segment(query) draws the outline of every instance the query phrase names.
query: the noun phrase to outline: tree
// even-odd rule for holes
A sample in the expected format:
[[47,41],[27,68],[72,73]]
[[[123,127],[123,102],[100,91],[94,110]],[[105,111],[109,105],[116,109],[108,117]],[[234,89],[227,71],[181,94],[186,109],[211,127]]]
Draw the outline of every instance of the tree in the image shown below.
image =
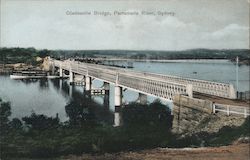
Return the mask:
[[10,123],[10,127],[14,129],[18,129],[16,130],[21,129],[22,129],[22,124],[21,120],[17,118],[13,118],[11,122]]
[[11,107],[9,102],[3,102],[1,99],[0,102],[0,126],[1,130],[4,129],[6,129],[8,126],[9,119],[8,119],[11,114]]
[[42,58],[46,58],[45,57],[50,55],[50,51],[46,49],[42,50],[38,52],[38,56]]
[[158,100],[156,100],[156,101],[148,105],[144,105],[137,103],[132,103],[128,105],[122,109],[123,119],[124,125],[156,125],[154,126],[162,125],[166,127],[170,128],[172,124],[172,118],[170,109],[165,105],[164,105]]
[[22,119],[25,123],[27,125],[31,128],[34,129],[39,130],[43,130],[53,128],[55,128],[59,126],[59,119],[58,117],[54,118],[52,117],[48,117],[44,115],[41,114],[41,115],[33,113],[32,112],[31,116],[27,117],[27,116],[22,118]]

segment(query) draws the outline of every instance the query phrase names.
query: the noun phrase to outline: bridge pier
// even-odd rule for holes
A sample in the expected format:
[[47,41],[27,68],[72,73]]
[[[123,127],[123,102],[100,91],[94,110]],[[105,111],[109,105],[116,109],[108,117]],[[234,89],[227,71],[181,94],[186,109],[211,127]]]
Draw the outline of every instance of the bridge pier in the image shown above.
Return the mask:
[[118,86],[115,86],[115,94],[114,92],[115,96],[115,107],[120,107],[122,104],[122,87]]
[[105,95],[109,95],[110,85],[108,82],[104,82],[103,87],[105,90]]
[[110,88],[110,84],[106,82],[104,82],[103,87],[105,90],[104,100],[103,103],[105,107],[109,107],[109,95],[110,91],[109,93]]
[[69,97],[72,98],[73,92],[73,86],[71,85],[69,85]]
[[232,99],[236,99],[236,92],[238,91],[235,91],[234,87],[231,83],[229,86],[229,97]]
[[59,69],[59,75],[61,79],[63,76],[63,70],[61,66]]
[[63,80],[61,79],[59,79],[59,88],[61,92],[62,90],[62,86]]
[[92,78],[90,76],[86,75],[85,78],[85,91],[90,92],[91,92],[92,84]]
[[51,71],[52,75],[55,75],[55,63],[53,61],[51,64]]
[[147,104],[147,95],[143,94],[144,93],[139,93],[138,100],[138,102],[144,105]]
[[70,69],[69,76],[69,82],[71,86],[74,82],[74,74]]
[[122,125],[121,118],[121,113],[122,97],[122,87],[118,86],[117,84],[115,87],[115,106],[114,121],[114,127],[117,127]]
[[192,84],[187,84],[186,90],[189,97],[192,98],[193,96],[193,88]]
[[103,103],[104,107],[109,108],[109,103],[110,105],[109,100],[109,95],[105,94],[104,96]]
[[114,126],[113,124],[114,127],[118,127],[122,125],[122,120],[121,107],[115,107],[114,118]]

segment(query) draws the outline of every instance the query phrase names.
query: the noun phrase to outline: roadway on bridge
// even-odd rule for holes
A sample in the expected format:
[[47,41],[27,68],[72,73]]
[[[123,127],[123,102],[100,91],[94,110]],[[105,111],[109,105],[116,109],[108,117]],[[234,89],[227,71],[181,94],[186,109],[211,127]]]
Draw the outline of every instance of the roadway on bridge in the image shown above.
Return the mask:
[[206,100],[209,100],[216,103],[228,105],[239,106],[249,107],[250,109],[250,102],[246,100],[247,101],[241,100],[236,100],[238,99],[232,100],[234,99],[228,99],[216,96],[204,94],[202,93],[194,92],[193,95],[194,99],[195,98]]

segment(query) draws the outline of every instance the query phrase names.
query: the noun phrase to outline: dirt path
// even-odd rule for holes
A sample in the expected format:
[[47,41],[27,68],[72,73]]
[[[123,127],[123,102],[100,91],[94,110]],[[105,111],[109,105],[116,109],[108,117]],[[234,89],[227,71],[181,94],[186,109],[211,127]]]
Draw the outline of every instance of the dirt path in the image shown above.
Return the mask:
[[122,152],[114,154],[94,155],[96,156],[90,155],[83,155],[79,157],[71,156],[61,158],[63,159],[67,159],[67,160],[71,159],[76,160],[250,160],[250,144],[237,144],[228,146],[218,147],[196,148],[171,149],[167,148],[159,148],[150,150],[146,150],[135,152]]

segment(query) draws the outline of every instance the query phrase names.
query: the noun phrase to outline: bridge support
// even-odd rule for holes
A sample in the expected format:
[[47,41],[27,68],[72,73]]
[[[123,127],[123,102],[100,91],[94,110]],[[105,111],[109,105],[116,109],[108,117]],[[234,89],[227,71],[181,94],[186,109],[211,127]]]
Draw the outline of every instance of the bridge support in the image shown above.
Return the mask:
[[72,98],[73,90],[73,86],[69,85],[69,97]]
[[59,71],[59,75],[61,79],[63,76],[63,70],[60,66]]
[[115,107],[114,118],[114,126],[113,124],[114,127],[118,127],[122,125],[122,120],[121,107]]
[[53,61],[51,64],[51,71],[52,75],[55,75],[55,65]]
[[189,97],[192,98],[193,96],[193,88],[192,84],[187,84],[186,91]]
[[92,81],[91,77],[87,75],[86,77],[85,75],[85,90],[87,91],[91,91],[92,85]]
[[105,82],[104,81],[103,87],[105,90],[105,95],[109,95],[110,85],[109,83]]
[[103,103],[104,107],[109,108],[109,103],[110,105],[109,100],[109,95],[104,94],[106,95],[104,95]]
[[138,101],[138,102],[144,105],[147,104],[147,95],[140,93],[139,92]]
[[108,109],[109,105],[109,96],[110,84],[106,82],[104,82],[103,88],[105,89],[104,102],[103,102],[105,107],[107,107]]
[[115,107],[120,107],[122,103],[122,87],[118,86],[115,86],[115,94],[114,92],[115,96]]
[[121,119],[121,115],[120,110],[121,112],[122,98],[122,87],[121,87],[117,85],[115,87],[115,94],[114,92],[115,96],[115,106],[114,121],[114,127],[121,126],[122,124]]
[[74,82],[74,74],[70,69],[69,76],[69,82],[71,86]]
[[63,80],[61,78],[59,81],[59,88],[61,92],[62,90],[62,86]]
[[236,99],[236,92],[233,85],[231,83],[229,86],[229,95],[230,99]]

